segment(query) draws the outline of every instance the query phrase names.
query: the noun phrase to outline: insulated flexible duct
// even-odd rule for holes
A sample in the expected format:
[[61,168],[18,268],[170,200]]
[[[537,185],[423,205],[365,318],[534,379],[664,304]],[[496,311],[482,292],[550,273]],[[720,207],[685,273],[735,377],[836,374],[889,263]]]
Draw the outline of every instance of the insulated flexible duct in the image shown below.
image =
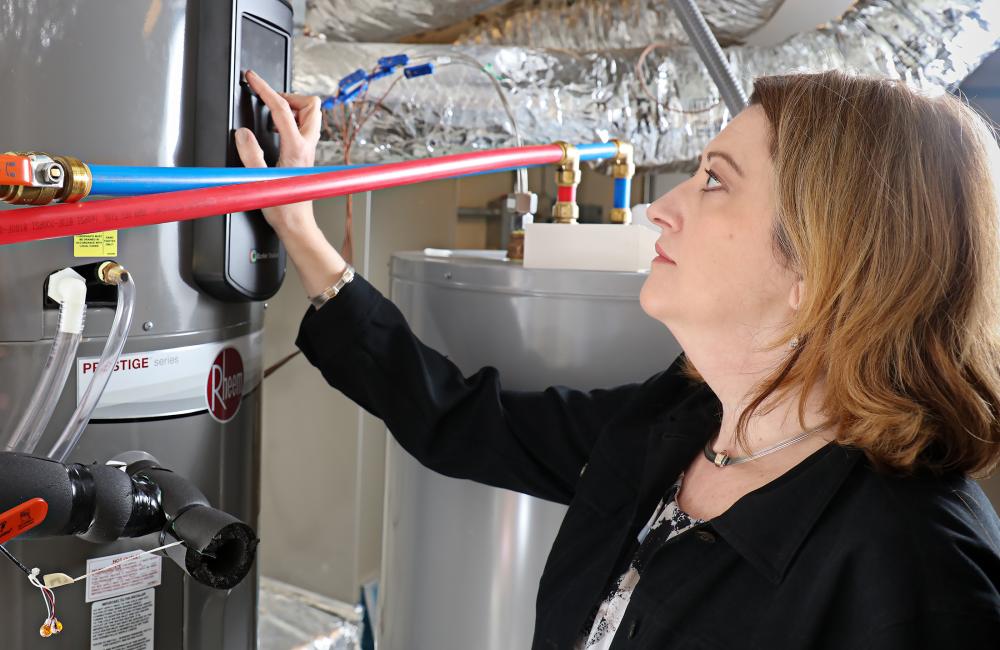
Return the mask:
[[[458,44],[511,45],[581,51],[608,49],[639,48],[655,41],[670,45],[685,45],[690,41],[667,0],[620,0],[613,2],[602,0],[517,0],[486,16],[458,38]],[[765,24],[785,0],[697,0],[696,4],[716,37],[724,45],[740,43],[745,37]]]
[[[487,46],[405,46],[385,44],[339,44],[301,37],[295,43],[294,86],[297,92],[327,96],[342,76],[358,68],[370,68],[379,57],[404,51],[412,56],[447,56],[451,49],[476,58],[503,79],[525,143],[559,139],[577,143],[619,137],[635,144],[637,164],[650,168],[686,170],[731,117],[701,59],[691,46],[660,48],[650,52],[637,73],[641,50],[607,50],[591,52]],[[954,88],[1000,45],[1000,3],[993,0],[860,0],[837,21],[770,47],[733,46],[724,49],[724,55],[747,94],[756,76],[835,69],[899,79],[932,92]],[[420,83],[400,82],[384,102],[386,109],[370,117],[352,147],[351,154],[355,162],[382,162],[471,149],[488,149],[508,145],[513,138],[492,86],[477,72],[449,65]],[[338,140],[322,140],[317,154],[320,163],[343,161],[343,146]]]
[[329,39],[339,41],[391,41],[406,35],[447,26],[459,22],[504,2],[506,0],[409,0],[402,2],[391,0],[308,0],[305,27],[314,34],[323,34]]
[[718,42],[712,33],[693,0],[670,0],[679,19],[716,86],[725,105],[731,114],[736,115],[746,106],[748,99],[730,67],[725,60]]

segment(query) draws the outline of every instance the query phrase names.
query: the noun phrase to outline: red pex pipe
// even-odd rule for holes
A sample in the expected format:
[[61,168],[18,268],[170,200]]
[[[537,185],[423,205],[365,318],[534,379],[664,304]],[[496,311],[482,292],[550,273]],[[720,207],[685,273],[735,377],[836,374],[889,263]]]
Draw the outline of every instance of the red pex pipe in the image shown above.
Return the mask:
[[567,186],[557,186],[557,201],[567,203],[576,203],[576,196],[577,186],[573,185],[569,185]]
[[559,145],[539,145],[460,154],[289,178],[115,199],[0,211],[0,245],[110,230],[137,227],[231,213],[448,178],[477,172],[556,163],[562,159],[563,151]]

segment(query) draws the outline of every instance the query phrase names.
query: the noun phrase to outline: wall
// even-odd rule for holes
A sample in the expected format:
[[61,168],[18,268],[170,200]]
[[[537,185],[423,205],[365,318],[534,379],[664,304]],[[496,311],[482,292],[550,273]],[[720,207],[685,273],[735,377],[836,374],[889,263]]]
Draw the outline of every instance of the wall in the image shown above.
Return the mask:
[[[348,602],[357,601],[357,584],[377,575],[380,557],[385,438],[384,427],[338,392],[328,387],[318,372],[300,355],[269,377],[265,384],[263,415],[262,490],[260,573]],[[393,251],[453,246],[456,226],[457,181],[443,181],[371,194],[371,247],[365,259],[366,195],[355,196],[354,216],[355,265],[379,290],[388,291],[390,257]],[[308,303],[291,264],[282,290],[267,303],[265,336],[265,368],[292,353],[299,323]],[[328,239],[340,249],[344,231],[344,198],[316,202],[316,217]]]

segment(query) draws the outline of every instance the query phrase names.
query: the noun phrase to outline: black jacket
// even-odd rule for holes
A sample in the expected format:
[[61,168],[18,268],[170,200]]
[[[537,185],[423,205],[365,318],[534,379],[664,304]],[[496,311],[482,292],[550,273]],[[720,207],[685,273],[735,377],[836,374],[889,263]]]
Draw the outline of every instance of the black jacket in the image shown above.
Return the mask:
[[[777,479],[745,496],[720,516],[672,539],[646,564],[612,648],[741,649],[771,650],[776,648],[906,650],[929,648],[1000,648],[1000,521],[978,484],[962,476],[897,478],[876,473],[858,450],[829,444]],[[453,363],[415,338],[398,309],[360,276],[322,309],[307,311],[296,343],[332,386],[384,421],[402,446],[432,470],[570,505],[539,582],[533,649],[572,649],[588,618],[637,547],[636,537],[662,496],[718,428],[720,403],[712,392],[679,376],[679,361],[645,382],[586,392],[559,386],[538,392],[503,390],[496,368],[486,367],[465,378]]]

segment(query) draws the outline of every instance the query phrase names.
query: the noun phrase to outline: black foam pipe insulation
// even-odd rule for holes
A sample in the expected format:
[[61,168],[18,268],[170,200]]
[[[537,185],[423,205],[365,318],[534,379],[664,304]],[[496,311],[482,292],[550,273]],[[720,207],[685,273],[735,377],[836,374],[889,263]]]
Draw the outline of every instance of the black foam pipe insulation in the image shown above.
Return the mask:
[[14,452],[0,452],[0,512],[4,512],[33,498],[40,497],[48,503],[48,513],[43,523],[24,534],[25,538],[71,535],[96,543],[108,543],[124,537],[137,537],[159,532],[162,545],[181,540],[184,545],[166,549],[167,553],[184,571],[203,584],[220,589],[229,589],[240,583],[253,565],[258,540],[252,528],[229,514],[212,508],[205,496],[190,481],[150,460],[139,461],[122,468],[105,465],[63,464],[52,460]]

